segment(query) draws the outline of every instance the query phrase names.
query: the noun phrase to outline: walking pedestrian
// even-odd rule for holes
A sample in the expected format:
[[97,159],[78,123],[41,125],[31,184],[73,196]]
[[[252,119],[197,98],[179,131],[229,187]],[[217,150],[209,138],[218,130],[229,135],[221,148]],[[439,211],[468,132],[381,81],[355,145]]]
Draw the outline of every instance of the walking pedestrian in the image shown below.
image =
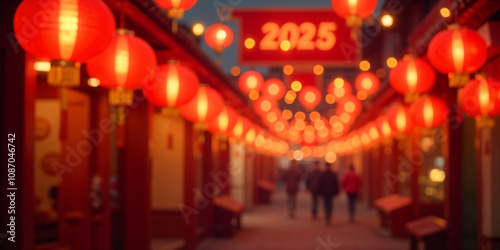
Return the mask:
[[312,216],[315,220],[316,219],[317,215],[319,196],[320,196],[319,191],[319,185],[320,177],[322,173],[319,168],[320,168],[320,162],[316,160],[313,164],[313,169],[308,174],[306,180],[306,186],[309,191],[310,191],[312,200],[311,210]]
[[343,188],[347,194],[348,197],[349,211],[350,218],[349,219],[350,222],[354,222],[355,206],[355,202],[357,194],[362,184],[361,179],[354,171],[354,166],[350,165],[348,172],[344,174],[343,178],[341,183]]
[[333,209],[333,199],[339,192],[339,186],[337,174],[332,171],[330,163],[326,163],[326,170],[321,174],[319,184],[319,189],[324,201],[325,212],[326,220],[326,224],[329,225],[331,224],[331,220]]
[[297,193],[299,189],[299,186],[301,178],[301,173],[297,165],[297,161],[292,161],[291,164],[290,168],[284,172],[283,177],[283,182],[284,182],[286,186],[287,196],[287,204],[289,216],[290,218],[294,218],[295,214],[297,198]]

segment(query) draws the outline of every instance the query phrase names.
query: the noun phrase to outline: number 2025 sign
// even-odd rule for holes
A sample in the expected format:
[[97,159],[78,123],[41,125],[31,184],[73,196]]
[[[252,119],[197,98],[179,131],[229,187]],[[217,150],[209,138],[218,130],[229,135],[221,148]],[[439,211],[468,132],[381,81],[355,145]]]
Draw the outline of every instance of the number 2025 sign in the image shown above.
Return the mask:
[[356,47],[355,41],[351,40],[351,29],[345,25],[345,20],[336,15],[332,9],[305,9],[233,9],[232,14],[233,19],[238,20],[240,33],[239,50],[239,64],[244,65],[272,65],[295,64],[320,64],[334,66],[354,66],[359,58],[359,51]]

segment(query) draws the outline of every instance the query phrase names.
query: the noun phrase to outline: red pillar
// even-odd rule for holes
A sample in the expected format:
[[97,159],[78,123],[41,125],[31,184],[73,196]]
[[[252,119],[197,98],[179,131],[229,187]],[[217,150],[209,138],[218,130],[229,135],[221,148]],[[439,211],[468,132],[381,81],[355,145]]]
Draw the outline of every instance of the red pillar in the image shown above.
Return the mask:
[[218,187],[217,183],[213,179],[213,177],[216,172],[213,162],[214,162],[212,151],[212,134],[207,131],[203,132],[205,140],[203,146],[203,166],[202,170],[203,180],[202,190],[200,190],[203,194],[207,200],[207,204],[205,208],[201,211],[203,214],[203,220],[204,232],[205,236],[210,237],[214,236],[214,207],[211,201],[214,197]]
[[151,168],[149,157],[149,121],[150,117],[149,113],[153,111],[147,102],[143,100],[135,103],[129,110],[129,114],[126,121],[125,136],[125,147],[122,151],[121,158],[123,163],[118,165],[120,188],[121,204],[123,213],[122,218],[124,223],[123,236],[124,245],[125,249],[150,249],[151,235],[150,173]]
[[185,163],[184,174],[185,178],[184,183],[184,203],[180,207],[181,212],[186,226],[184,228],[184,238],[186,245],[186,250],[195,250],[197,245],[197,239],[198,211],[195,203],[196,199],[194,191],[197,187],[197,174],[193,150],[194,150],[194,135],[193,124],[190,122],[186,122],[185,149]]
[[96,150],[93,150],[90,167],[91,171],[91,178],[98,176],[101,181],[101,191],[102,207],[95,209],[91,209],[92,219],[92,240],[91,249],[106,250],[111,248],[110,201],[109,195],[110,187],[109,181],[111,172],[110,165],[110,131],[108,126],[110,122],[110,108],[108,102],[108,97],[107,92],[102,89],[98,89],[92,98],[91,119],[91,131],[89,131],[89,137]]

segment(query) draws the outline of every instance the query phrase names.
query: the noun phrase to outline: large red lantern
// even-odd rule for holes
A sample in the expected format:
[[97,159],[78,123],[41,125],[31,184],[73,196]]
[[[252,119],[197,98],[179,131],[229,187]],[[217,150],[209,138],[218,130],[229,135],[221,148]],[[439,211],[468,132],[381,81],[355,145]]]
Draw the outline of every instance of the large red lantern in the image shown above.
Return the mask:
[[362,19],[363,19],[371,15],[375,8],[377,4],[377,0],[331,0],[331,3],[334,10],[339,16],[343,17],[346,21],[347,26],[352,27],[360,27],[362,24]]
[[239,116],[235,125],[232,130],[232,136],[233,136],[238,139],[243,139],[243,138],[250,129],[252,125],[252,124],[249,119],[246,118],[242,116]]
[[414,127],[408,106],[404,105],[399,105],[401,106],[396,106],[391,108],[387,113],[388,118],[389,122],[390,125],[393,130],[398,133],[403,134],[409,133],[413,128]]
[[106,87],[111,89],[110,94],[110,104],[115,105],[129,105],[133,102],[131,91],[142,86],[149,77],[153,77],[156,70],[156,56],[154,50],[143,40],[134,36],[134,32],[123,29],[118,29],[117,33],[110,45],[102,54],[88,61],[87,68],[89,75],[100,80],[100,86]]
[[238,117],[238,115],[231,107],[225,106],[217,117],[208,122],[207,127],[209,131],[213,133],[217,133],[226,134],[232,130],[236,124]]
[[445,122],[447,118],[448,112],[448,108],[446,104],[442,99],[435,97],[423,97],[411,105],[410,110],[414,122],[417,126],[427,128],[433,128],[441,126]]
[[361,73],[356,77],[355,82],[355,87],[358,92],[363,92],[367,95],[365,96],[370,96],[374,94],[379,90],[380,86],[380,81],[376,75],[372,73],[368,72],[363,72],[365,73]]
[[197,94],[199,87],[199,80],[195,73],[189,68],[185,66],[173,63],[158,65],[154,79],[143,85],[143,90],[147,99],[153,104],[160,107],[170,107],[170,108],[182,106],[192,100]]
[[341,78],[336,78],[328,85],[327,90],[328,93],[333,95],[337,101],[339,101],[348,96],[352,96],[352,88],[350,84],[346,81]]
[[103,1],[97,0],[54,0],[49,3],[37,0],[23,0],[17,9],[14,18],[14,31],[18,42],[26,51],[41,59],[51,60],[51,69],[48,75],[48,83],[54,86],[79,86],[80,76],[79,64],[85,62],[103,52],[112,41],[116,26],[113,14]]
[[207,29],[205,33],[205,40],[208,45],[218,54],[223,53],[224,49],[230,46],[233,40],[233,33],[231,29],[227,26],[222,24],[214,24]]
[[197,94],[191,101],[184,105],[179,108],[181,115],[188,120],[194,122],[206,122],[217,117],[221,111],[224,106],[224,101],[222,97],[215,89],[205,86],[201,86],[198,90]]
[[270,78],[264,82],[264,86],[262,90],[264,96],[266,96],[272,99],[277,101],[281,99],[285,96],[286,90],[284,83],[280,80],[275,78]]
[[[469,116],[477,118],[482,118],[486,121],[488,117],[496,116],[500,114],[500,100],[499,96],[500,88],[500,81],[492,78],[485,78],[478,75],[475,79],[471,80],[463,89],[460,93],[460,103],[462,108]],[[483,125],[489,125],[488,123]]]
[[321,94],[321,93],[316,87],[310,86],[305,86],[299,93],[299,101],[302,105],[302,106],[308,110],[313,110],[316,106],[320,104],[322,99]]
[[406,101],[409,102],[415,101],[419,94],[427,92],[434,86],[436,78],[434,69],[429,64],[423,60],[418,58],[412,58],[406,55],[402,60],[398,61],[397,66],[390,70],[389,81],[391,85],[398,93],[405,94]]
[[261,74],[255,71],[248,71],[242,74],[241,74],[238,80],[238,84],[242,92],[247,94],[251,92],[251,91],[255,91],[259,92],[261,90],[264,83],[264,79]]
[[339,111],[337,112],[346,112],[353,115],[354,116],[358,116],[362,111],[362,103],[356,97],[352,95],[342,99],[339,103],[337,108]]
[[430,62],[438,71],[444,74],[448,74],[450,79],[449,83],[450,87],[462,87],[468,82],[470,74],[475,72],[483,66],[487,59],[487,46],[484,40],[478,33],[471,29],[452,25],[446,30],[440,32],[433,37],[429,44],[427,55]]

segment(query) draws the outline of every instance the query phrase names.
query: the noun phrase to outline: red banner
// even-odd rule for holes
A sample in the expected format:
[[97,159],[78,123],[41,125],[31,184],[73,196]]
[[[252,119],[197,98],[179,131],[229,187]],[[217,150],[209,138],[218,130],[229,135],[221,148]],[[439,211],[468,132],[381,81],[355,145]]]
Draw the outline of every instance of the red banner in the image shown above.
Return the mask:
[[234,9],[231,16],[239,22],[240,33],[239,38],[239,64],[244,65],[273,65],[296,64],[319,64],[333,66],[355,66],[359,58],[359,51],[356,47],[355,41],[351,40],[351,30],[345,24],[345,20],[336,15],[332,9]]

